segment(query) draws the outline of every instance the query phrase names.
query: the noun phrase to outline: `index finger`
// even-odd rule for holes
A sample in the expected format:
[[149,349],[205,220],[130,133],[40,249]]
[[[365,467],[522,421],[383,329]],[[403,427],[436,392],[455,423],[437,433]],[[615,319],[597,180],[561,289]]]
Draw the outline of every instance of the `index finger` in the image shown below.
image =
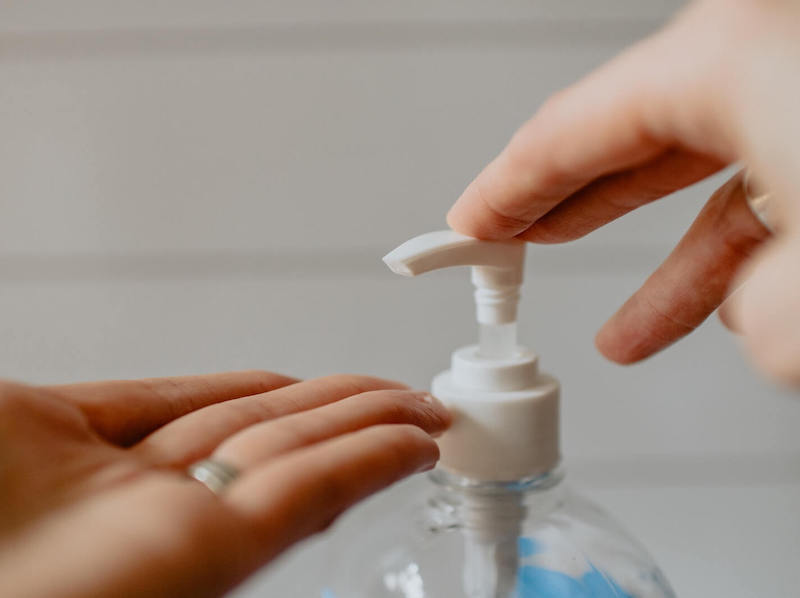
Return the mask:
[[455,230],[478,238],[503,239],[518,235],[557,204],[598,177],[644,164],[666,151],[673,142],[666,131],[652,126],[650,115],[663,111],[664,97],[661,90],[665,76],[663,69],[654,73],[650,65],[657,50],[659,39],[650,39],[625,53],[573,86],[554,96],[515,134],[507,146],[478,176],[467,188],[448,214],[448,222]]

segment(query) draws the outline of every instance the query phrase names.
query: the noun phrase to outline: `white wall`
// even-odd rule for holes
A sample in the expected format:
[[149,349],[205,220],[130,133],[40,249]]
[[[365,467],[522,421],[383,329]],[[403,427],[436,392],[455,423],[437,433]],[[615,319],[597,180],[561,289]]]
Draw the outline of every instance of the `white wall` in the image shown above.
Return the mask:
[[[140,376],[258,367],[309,376],[344,370],[381,374],[422,386],[445,365],[451,348],[472,341],[470,291],[465,272],[412,281],[393,278],[380,264],[379,256],[412,235],[442,226],[444,211],[470,179],[543,99],[654,29],[681,3],[670,0],[547,1],[265,2],[89,0],[0,1],[0,375],[37,381]],[[717,321],[710,321],[689,339],[640,366],[621,368],[604,362],[593,350],[592,334],[667,253],[719,179],[654,204],[568,247],[531,248],[523,309],[523,338],[542,354],[544,366],[564,382],[564,450],[577,478],[626,511],[681,573],[682,563],[651,515],[637,514],[625,487],[685,489],[687,505],[705,495],[697,488],[735,484],[764,489],[800,483],[800,405],[757,377]],[[790,552],[800,549],[795,532],[779,527]],[[755,516],[746,502],[731,517]]]

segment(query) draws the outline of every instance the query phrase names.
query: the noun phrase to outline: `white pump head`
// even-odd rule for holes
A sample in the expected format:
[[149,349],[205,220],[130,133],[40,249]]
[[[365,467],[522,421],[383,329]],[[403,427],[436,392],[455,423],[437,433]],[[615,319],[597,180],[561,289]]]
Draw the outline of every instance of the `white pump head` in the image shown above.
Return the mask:
[[516,240],[506,241],[483,241],[448,230],[423,234],[406,242],[382,258],[393,272],[406,276],[415,276],[433,270],[454,266],[472,266],[472,281],[476,288],[475,297],[478,322],[482,324],[508,324],[517,320],[517,306],[519,299],[519,289],[523,281],[523,271],[525,251],[524,243]]
[[432,270],[461,265],[471,265],[481,337],[481,344],[457,349],[452,356],[451,369],[439,374],[433,381],[433,393],[452,409],[455,422],[439,441],[442,466],[464,476],[484,480],[507,481],[538,475],[553,468],[559,460],[558,433],[558,405],[559,385],[555,379],[539,372],[537,355],[516,344],[516,317],[523,275],[525,244],[516,240],[497,242],[479,240],[450,231],[436,231],[413,238],[385,256],[384,260],[394,272],[407,276],[415,276]]

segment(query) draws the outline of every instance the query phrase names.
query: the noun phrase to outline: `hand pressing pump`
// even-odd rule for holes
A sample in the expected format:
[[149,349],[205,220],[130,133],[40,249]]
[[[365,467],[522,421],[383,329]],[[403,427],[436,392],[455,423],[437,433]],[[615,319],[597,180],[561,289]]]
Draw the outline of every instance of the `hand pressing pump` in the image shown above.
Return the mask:
[[471,266],[480,342],[452,352],[451,367],[434,378],[431,391],[454,411],[453,425],[439,440],[442,459],[421,490],[408,485],[392,492],[417,493],[407,500],[390,493],[372,506],[372,516],[355,514],[340,525],[330,544],[330,571],[321,598],[675,598],[672,589],[646,551],[599,508],[569,491],[562,482],[563,472],[559,465],[559,383],[539,370],[537,355],[516,343],[516,320],[524,269],[525,245],[518,241],[492,242],[474,239],[451,231],[438,231],[413,238],[385,256],[384,260],[395,273],[410,277],[451,266]]

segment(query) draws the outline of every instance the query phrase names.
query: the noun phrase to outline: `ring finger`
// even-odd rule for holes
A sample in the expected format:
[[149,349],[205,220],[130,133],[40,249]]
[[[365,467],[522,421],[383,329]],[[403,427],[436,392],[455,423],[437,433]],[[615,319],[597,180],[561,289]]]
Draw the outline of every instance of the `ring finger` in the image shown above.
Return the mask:
[[153,433],[137,445],[134,450],[152,464],[160,466],[183,467],[210,454],[227,438],[255,424],[326,405],[367,391],[405,388],[401,384],[376,378],[350,375],[335,375],[296,383],[273,391],[240,398],[205,407],[176,420]]

